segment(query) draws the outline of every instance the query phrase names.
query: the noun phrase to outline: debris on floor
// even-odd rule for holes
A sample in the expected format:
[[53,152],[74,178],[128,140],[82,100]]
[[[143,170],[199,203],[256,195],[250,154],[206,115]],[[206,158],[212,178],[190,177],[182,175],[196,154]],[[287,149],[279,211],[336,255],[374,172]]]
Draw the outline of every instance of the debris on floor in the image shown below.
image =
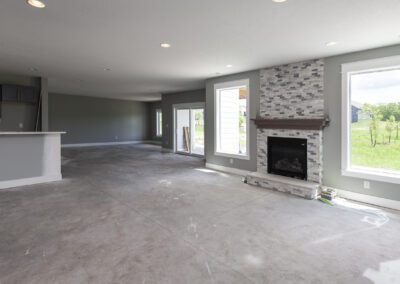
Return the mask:
[[337,197],[337,190],[333,188],[323,187],[321,194],[321,198],[323,198],[327,200],[331,201],[335,198]]
[[334,206],[334,204],[329,200],[325,198],[321,197],[319,197],[318,200],[324,203],[329,205]]

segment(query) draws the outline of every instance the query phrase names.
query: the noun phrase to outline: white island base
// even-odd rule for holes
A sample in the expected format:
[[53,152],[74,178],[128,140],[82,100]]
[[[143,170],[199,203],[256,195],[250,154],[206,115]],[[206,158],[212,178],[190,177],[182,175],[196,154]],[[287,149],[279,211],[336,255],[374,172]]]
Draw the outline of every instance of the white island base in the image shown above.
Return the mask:
[[61,168],[61,135],[66,132],[0,132],[0,189],[29,185],[47,182],[58,181],[62,179]]

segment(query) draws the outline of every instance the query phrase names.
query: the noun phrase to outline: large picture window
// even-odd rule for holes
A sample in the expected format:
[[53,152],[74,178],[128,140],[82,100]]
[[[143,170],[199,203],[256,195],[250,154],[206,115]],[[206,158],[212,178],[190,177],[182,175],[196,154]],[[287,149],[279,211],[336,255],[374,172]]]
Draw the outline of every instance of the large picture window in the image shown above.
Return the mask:
[[398,183],[400,183],[400,63],[400,57],[393,57],[342,65],[343,79],[343,110],[342,172],[345,175],[363,178]]
[[215,154],[223,156],[245,159],[249,159],[249,80],[240,80],[240,81],[218,84],[215,85]]
[[156,112],[156,133],[157,137],[161,137],[162,135],[162,113],[161,109],[157,109]]

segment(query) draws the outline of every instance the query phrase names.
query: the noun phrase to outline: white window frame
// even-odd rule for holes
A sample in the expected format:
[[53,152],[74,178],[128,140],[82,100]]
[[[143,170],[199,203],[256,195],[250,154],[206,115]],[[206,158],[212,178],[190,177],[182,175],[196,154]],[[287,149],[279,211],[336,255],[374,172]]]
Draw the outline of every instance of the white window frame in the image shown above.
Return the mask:
[[[250,94],[249,79],[244,79],[240,80],[232,81],[228,82],[220,83],[214,85],[214,146],[214,156],[221,156],[231,158],[241,159],[246,160],[250,160],[250,138],[249,140],[250,134]],[[246,87],[247,92],[246,101],[246,155],[238,154],[232,154],[228,153],[220,152],[218,148],[219,126],[219,117],[218,112],[219,108],[219,104],[217,92],[218,90],[229,89],[237,87],[242,87],[242,86]]]
[[383,70],[398,69],[400,68],[400,56],[394,56],[393,57],[389,57],[343,64],[341,65],[342,79],[342,148],[342,155],[341,172],[343,176],[346,176],[392,183],[400,184],[400,173],[396,171],[357,166],[351,166],[351,135],[350,133],[351,129],[350,125],[351,117],[350,107],[351,109],[350,79],[351,75]]
[[162,110],[160,109],[156,109],[156,137],[162,137],[162,124],[161,122],[161,126],[160,124],[159,117],[160,113],[162,117]]

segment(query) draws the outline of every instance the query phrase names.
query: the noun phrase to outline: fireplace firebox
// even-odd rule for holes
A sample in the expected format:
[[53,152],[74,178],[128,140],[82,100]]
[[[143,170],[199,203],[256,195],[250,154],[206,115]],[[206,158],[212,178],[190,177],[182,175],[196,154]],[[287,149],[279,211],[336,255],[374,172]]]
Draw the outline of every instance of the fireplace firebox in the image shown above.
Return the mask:
[[307,180],[307,139],[292,138],[274,137],[268,137],[268,173],[285,176],[291,177],[304,180]]

